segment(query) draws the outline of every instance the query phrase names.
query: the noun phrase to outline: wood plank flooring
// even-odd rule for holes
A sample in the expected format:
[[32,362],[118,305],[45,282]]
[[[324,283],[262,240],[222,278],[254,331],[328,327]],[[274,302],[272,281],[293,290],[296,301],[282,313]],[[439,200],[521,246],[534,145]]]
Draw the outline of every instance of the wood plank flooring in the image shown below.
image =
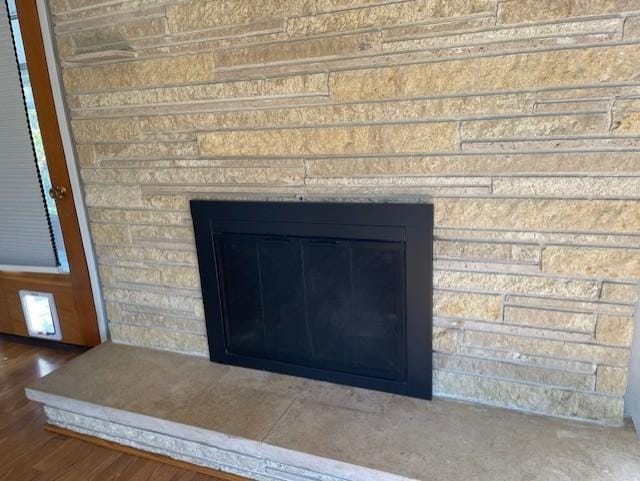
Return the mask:
[[0,334],[0,481],[225,481],[220,478],[211,477],[158,462],[126,454],[79,440],[44,431],[45,418],[41,407],[25,398],[24,387],[34,380],[45,375],[76,356],[80,352],[31,345]]

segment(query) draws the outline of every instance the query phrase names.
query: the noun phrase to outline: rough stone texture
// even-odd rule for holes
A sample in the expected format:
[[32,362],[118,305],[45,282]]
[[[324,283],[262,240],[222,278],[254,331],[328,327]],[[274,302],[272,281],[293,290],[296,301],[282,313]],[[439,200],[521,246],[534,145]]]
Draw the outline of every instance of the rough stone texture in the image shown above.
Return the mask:
[[[188,201],[193,198],[284,199],[315,196],[364,199],[407,194],[432,196],[435,207],[434,343],[436,384],[439,394],[552,414],[619,421],[640,269],[640,5],[636,0],[454,0],[50,0],[72,125],[113,338],[119,342],[207,355],[204,320]],[[100,52],[121,53],[119,60],[101,59]],[[81,54],[86,64],[72,63]]]

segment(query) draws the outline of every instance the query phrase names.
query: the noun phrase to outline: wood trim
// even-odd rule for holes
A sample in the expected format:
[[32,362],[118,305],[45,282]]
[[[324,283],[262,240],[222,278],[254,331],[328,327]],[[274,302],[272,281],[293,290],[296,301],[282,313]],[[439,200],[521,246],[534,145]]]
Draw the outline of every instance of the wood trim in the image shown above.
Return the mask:
[[[16,4],[36,109],[40,125],[47,127],[40,129],[52,184],[65,188],[68,193],[66,197],[56,202],[70,269],[70,274],[66,276],[69,288],[72,293],[75,310],[75,318],[80,322],[74,323],[73,330],[63,327],[64,342],[92,346],[100,343],[99,329],[90,278],[73,196],[81,193],[72,191],[51,86],[36,0],[19,0]],[[24,275],[34,281],[49,279],[46,275],[32,273]],[[9,277],[15,280],[15,275],[0,271],[0,277]]]
[[96,437],[80,433],[49,424],[45,424],[44,430],[49,432],[87,442],[119,452],[162,463],[182,469],[202,474],[226,481],[248,481],[247,479],[236,475],[190,463],[173,459],[169,457],[126,446]]

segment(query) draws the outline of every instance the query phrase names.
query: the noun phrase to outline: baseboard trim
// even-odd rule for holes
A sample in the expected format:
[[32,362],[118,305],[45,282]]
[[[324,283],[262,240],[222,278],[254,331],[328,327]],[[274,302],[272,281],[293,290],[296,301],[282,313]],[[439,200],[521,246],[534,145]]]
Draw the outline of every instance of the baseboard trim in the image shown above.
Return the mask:
[[232,474],[186,462],[173,459],[169,457],[158,454],[148,452],[135,448],[122,445],[96,437],[76,432],[50,424],[46,424],[43,430],[63,436],[76,439],[129,455],[138,457],[158,462],[182,469],[213,477],[222,481],[250,481],[245,478]]

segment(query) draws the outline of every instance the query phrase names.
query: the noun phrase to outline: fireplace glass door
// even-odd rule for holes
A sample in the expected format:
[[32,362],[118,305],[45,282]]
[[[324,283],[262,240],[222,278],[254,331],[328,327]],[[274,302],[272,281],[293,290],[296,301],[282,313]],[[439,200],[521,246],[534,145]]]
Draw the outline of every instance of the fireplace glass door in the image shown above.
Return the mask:
[[406,320],[404,310],[404,244],[400,242],[285,236],[247,235],[216,233],[214,237],[227,351],[231,353],[391,380],[403,380],[406,371],[405,346]]

